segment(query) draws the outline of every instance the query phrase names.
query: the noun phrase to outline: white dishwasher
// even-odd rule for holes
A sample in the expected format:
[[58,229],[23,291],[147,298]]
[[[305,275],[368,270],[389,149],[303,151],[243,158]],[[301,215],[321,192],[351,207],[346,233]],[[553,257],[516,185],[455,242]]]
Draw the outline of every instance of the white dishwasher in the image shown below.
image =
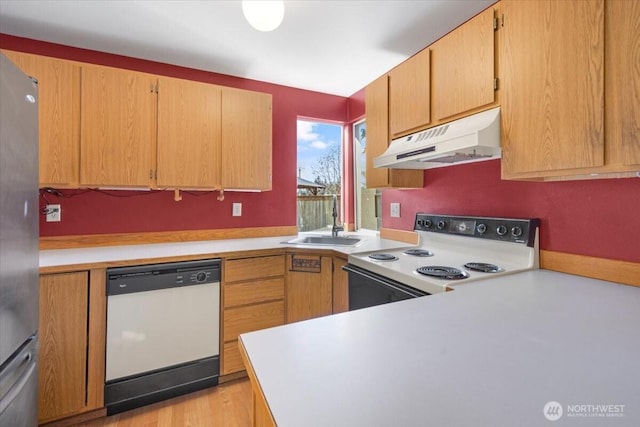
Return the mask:
[[180,262],[107,269],[107,323],[105,404],[109,415],[212,386],[217,385],[219,372],[220,259]]

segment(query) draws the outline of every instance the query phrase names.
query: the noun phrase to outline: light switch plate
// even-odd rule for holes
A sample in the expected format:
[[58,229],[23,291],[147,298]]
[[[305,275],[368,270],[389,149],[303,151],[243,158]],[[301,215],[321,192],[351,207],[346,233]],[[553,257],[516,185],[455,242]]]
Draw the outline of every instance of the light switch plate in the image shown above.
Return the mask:
[[400,216],[400,203],[391,203],[390,206],[390,216],[395,218],[399,218]]
[[232,206],[232,216],[241,216],[242,214],[242,204],[240,203],[233,203]]

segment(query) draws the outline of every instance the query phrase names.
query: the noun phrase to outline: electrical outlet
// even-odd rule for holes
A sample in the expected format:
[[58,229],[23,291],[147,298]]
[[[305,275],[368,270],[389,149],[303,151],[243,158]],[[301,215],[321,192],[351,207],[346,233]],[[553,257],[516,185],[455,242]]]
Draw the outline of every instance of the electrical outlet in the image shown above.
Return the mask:
[[400,203],[391,203],[390,206],[390,216],[395,218],[399,218],[400,216]]
[[232,216],[241,216],[242,214],[242,203],[233,203],[232,206]]
[[46,205],[46,222],[60,222],[61,220],[61,206],[58,204],[48,204],[50,205]]

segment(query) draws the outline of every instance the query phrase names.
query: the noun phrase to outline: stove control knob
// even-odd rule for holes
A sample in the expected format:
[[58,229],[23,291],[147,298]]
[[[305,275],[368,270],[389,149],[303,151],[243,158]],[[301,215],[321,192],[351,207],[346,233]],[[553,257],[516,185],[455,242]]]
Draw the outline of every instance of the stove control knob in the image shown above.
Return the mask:
[[428,219],[427,219],[423,221],[423,223],[424,227],[428,229],[432,227],[433,225],[432,221]]
[[481,235],[485,233],[487,229],[487,227],[485,224],[481,223],[476,226],[476,231]]
[[445,221],[442,220],[438,221],[437,226],[437,227],[439,230],[443,230],[444,229],[446,225]]
[[496,230],[498,235],[500,236],[504,236],[507,232],[508,230],[506,226],[502,225],[499,225]]
[[516,226],[512,228],[511,231],[512,236],[517,237],[518,237],[522,236],[523,232],[522,228],[517,226]]

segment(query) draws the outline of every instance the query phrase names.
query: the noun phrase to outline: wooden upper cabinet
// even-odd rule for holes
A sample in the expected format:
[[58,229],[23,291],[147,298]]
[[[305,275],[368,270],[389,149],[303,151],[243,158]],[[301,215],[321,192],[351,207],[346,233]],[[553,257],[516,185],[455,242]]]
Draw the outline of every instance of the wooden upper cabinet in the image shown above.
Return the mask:
[[39,179],[40,187],[77,187],[79,180],[79,156],[80,118],[80,66],[68,61],[42,56],[11,51],[2,51],[5,55],[15,63],[22,71],[38,80],[39,108]]
[[636,1],[616,0],[607,0],[605,4],[605,98],[606,113],[605,115],[606,145],[605,157],[612,170],[629,170],[628,166],[635,166],[636,171],[640,164],[640,68],[639,64],[640,52],[640,2]]
[[431,122],[430,103],[430,49],[425,49],[389,71],[389,126],[391,137],[394,138],[426,126]]
[[385,168],[374,168],[374,158],[381,155],[387,149],[389,144],[388,105],[388,76],[384,75],[371,83],[366,87],[365,92],[366,125],[367,129],[365,152],[366,160],[366,166],[365,175],[367,188],[389,187],[389,169]]
[[374,158],[381,155],[388,147],[390,142],[389,125],[389,77],[385,74],[368,85],[365,90],[365,100],[367,133],[365,150],[366,166],[365,174],[367,188],[382,188],[393,187],[422,188],[424,172],[419,170],[410,170],[379,168],[374,168]]
[[222,130],[221,179],[222,187],[227,189],[272,190],[272,96],[269,94],[243,90],[224,88],[222,92]]
[[544,0],[536,1],[502,0],[500,7],[504,18],[500,39],[500,79],[502,86],[502,174],[504,178],[536,178],[567,173],[562,171],[578,168],[596,168],[604,164],[604,0],[564,1]]
[[142,73],[100,66],[87,66],[82,68],[81,101],[81,139],[80,184],[86,186],[137,187],[152,187],[152,179],[155,172],[156,128],[157,95],[156,91],[157,77]]
[[432,82],[432,99],[433,117],[435,121],[442,121],[457,115],[474,110],[478,111],[485,106],[492,106],[496,100],[494,87],[495,73],[495,47],[494,10],[492,6],[446,35],[431,46]]
[[157,187],[190,188],[219,188],[221,184],[220,170],[221,160],[221,87],[192,81],[164,77],[160,77],[158,87],[157,182]]

